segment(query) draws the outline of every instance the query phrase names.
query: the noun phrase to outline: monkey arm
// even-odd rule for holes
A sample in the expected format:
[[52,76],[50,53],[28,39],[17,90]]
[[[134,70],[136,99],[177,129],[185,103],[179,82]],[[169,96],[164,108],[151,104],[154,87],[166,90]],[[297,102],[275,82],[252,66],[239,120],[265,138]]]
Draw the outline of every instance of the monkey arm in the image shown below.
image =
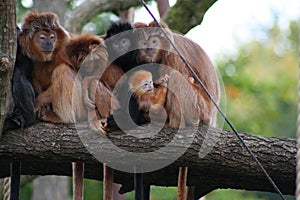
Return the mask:
[[52,89],[50,86],[49,88],[38,96],[35,101],[34,104],[35,111],[39,110],[41,107],[47,104],[51,103],[52,97]]
[[95,109],[96,105],[95,104],[95,97],[97,84],[98,80],[93,77],[86,77],[88,78],[84,78],[82,85],[83,98],[84,104],[89,110],[91,110]]

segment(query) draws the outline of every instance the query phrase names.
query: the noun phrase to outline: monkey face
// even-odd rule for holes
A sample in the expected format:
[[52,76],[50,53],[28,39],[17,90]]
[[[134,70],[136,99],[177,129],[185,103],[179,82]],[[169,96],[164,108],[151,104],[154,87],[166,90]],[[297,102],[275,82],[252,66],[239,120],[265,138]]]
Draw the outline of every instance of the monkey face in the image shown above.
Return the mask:
[[141,89],[144,93],[153,92],[154,90],[153,80],[151,79],[145,79],[147,80],[143,80],[140,87]]
[[35,34],[34,39],[36,43],[39,47],[40,51],[47,56],[51,56],[52,51],[53,52],[56,40],[56,36],[55,32],[49,31],[51,32],[40,31]]
[[150,72],[143,70],[139,70],[132,75],[129,80],[129,89],[134,93],[137,95],[144,95],[142,94],[154,92],[154,87],[153,82],[152,75]]
[[122,39],[113,41],[112,47],[114,51],[118,53],[120,55],[124,54],[124,53],[128,52],[129,48],[130,48],[131,44],[130,40],[127,38],[120,38]]
[[139,56],[143,58],[145,62],[156,62],[161,59],[160,58],[159,56],[159,52],[161,49],[161,41],[159,37],[157,36],[150,36],[152,37],[142,39],[138,41],[139,52]]
[[[140,63],[146,62],[147,63],[152,62],[156,63],[160,63],[164,56],[166,56],[167,52],[171,51],[172,48],[170,44],[166,38],[161,30],[153,25],[152,27],[150,23],[149,26],[144,27],[144,26],[138,24],[136,27],[135,32],[137,36],[138,45],[137,60]],[[168,33],[172,40],[172,34],[170,30],[166,29],[167,35]]]

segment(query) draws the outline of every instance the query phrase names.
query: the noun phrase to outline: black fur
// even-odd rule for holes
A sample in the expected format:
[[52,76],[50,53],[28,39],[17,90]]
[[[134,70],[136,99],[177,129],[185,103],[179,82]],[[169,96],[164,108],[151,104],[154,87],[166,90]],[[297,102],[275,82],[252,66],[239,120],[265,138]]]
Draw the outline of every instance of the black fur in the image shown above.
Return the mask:
[[[111,26],[107,29],[106,34],[106,39],[105,37],[107,49],[109,56],[109,62],[113,62],[120,66],[123,70],[126,73],[137,65],[136,59],[137,53],[136,51],[137,47],[137,43],[136,43],[132,25],[130,23],[126,22],[111,22]],[[131,44],[130,51],[123,55],[116,55],[116,53],[112,48],[112,42],[119,39],[124,38],[124,37],[128,38],[130,40]],[[108,39],[112,37],[114,37],[113,39],[109,40]]]
[[28,127],[36,122],[34,110],[34,105],[35,93],[33,87],[31,83],[31,76],[33,69],[33,63],[31,59],[26,55],[22,51],[18,42],[16,60],[14,68],[14,71],[11,84],[12,84],[13,107],[8,113],[5,120],[2,132],[7,132],[5,131],[11,130]]

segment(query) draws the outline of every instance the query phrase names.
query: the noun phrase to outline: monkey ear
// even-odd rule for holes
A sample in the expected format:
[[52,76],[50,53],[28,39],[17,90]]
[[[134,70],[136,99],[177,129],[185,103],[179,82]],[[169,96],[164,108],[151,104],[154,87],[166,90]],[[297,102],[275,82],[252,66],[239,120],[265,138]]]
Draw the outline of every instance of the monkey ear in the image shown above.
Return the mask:
[[29,26],[26,26],[22,27],[23,28],[19,31],[25,34],[28,34],[30,31],[30,27]]

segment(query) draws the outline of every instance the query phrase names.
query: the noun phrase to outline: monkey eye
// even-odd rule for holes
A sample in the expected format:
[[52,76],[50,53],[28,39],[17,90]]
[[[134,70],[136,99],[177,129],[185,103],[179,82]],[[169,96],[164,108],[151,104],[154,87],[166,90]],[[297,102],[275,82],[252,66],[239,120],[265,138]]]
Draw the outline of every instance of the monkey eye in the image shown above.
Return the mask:
[[116,47],[118,47],[119,46],[119,42],[113,42],[113,46]]
[[46,38],[46,36],[42,34],[38,37],[42,40],[45,40]]
[[93,44],[92,47],[92,49],[94,49],[98,47],[98,44]]
[[122,38],[120,42],[123,46],[125,46],[129,44],[130,46],[130,42],[128,38]]
[[51,38],[53,40],[55,37],[54,33],[53,35],[52,33],[50,36],[50,40]]

